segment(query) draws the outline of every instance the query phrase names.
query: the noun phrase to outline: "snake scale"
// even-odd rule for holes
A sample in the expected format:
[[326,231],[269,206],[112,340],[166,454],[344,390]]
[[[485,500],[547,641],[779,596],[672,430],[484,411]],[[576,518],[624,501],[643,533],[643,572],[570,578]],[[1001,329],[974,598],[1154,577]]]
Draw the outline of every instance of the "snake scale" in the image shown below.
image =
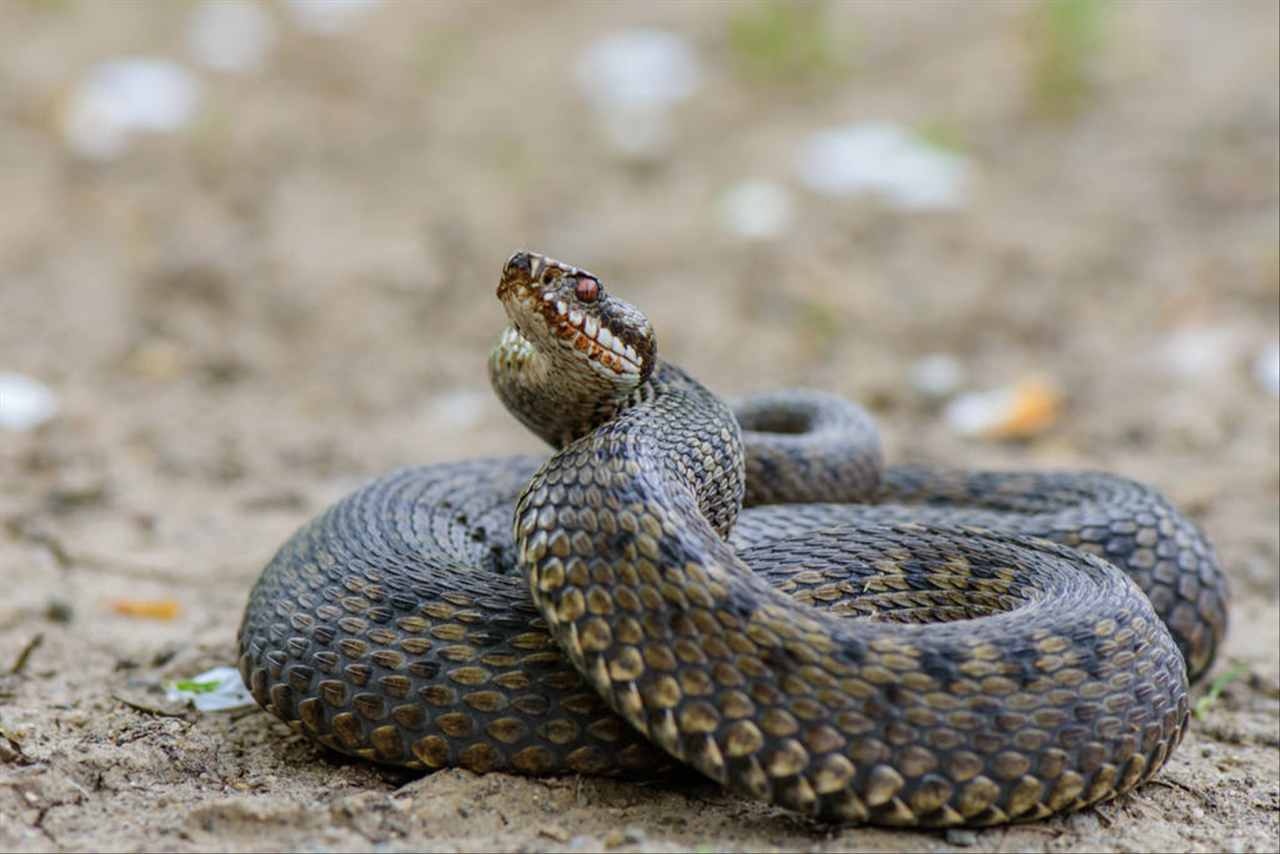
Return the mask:
[[731,408],[676,366],[659,359],[648,319],[583,270],[530,253],[516,253],[504,267],[497,292],[511,320],[489,360],[493,386],[513,414],[556,449],[552,456],[467,461],[399,471],[361,488],[301,528],[276,554],[253,591],[239,633],[241,673],[260,705],[304,734],[343,753],[422,770],[457,765],[482,772],[625,774],[662,768],[673,757],[732,789],[825,820],[915,826],[981,825],[1030,820],[1117,796],[1154,775],[1181,740],[1188,721],[1188,680],[1206,672],[1225,631],[1226,586],[1210,545],[1168,501],[1146,486],[1106,474],[965,472],[881,466],[878,446],[860,409],[829,396],[803,390],[754,396]]

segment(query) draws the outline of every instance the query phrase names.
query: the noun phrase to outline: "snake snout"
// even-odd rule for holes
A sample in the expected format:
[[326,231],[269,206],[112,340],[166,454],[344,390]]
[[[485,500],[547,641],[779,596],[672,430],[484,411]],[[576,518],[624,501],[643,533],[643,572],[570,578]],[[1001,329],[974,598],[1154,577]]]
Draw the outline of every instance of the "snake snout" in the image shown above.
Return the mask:
[[552,286],[561,278],[583,276],[595,280],[594,276],[573,266],[541,254],[522,250],[513,254],[504,266],[498,290],[499,298],[507,290],[516,286],[531,286],[537,284]]
[[513,254],[504,265],[497,289],[498,298],[505,300],[515,288],[527,287],[533,284],[547,264],[547,259],[535,253],[522,250]]
[[529,278],[532,274],[534,253],[521,250],[516,252],[509,258],[504,267],[503,274],[504,278],[509,276],[522,275]]

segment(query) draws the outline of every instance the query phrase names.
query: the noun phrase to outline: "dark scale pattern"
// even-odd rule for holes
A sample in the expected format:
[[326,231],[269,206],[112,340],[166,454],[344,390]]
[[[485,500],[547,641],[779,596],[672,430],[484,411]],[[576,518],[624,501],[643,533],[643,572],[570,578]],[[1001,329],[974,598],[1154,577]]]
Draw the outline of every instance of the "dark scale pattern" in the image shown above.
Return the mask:
[[[912,523],[877,525],[807,535],[800,544],[784,539],[756,547],[754,558],[794,570],[781,584],[821,591],[827,610],[879,615],[874,621],[840,619],[839,614],[801,607],[754,574],[714,531],[720,480],[732,483],[731,468],[713,466],[701,480],[686,474],[705,466],[699,449],[715,442],[728,411],[675,372],[661,372],[651,381],[664,392],[565,449],[535,473],[517,508],[516,544],[533,596],[561,647],[620,715],[666,751],[730,788],[821,818],[923,826],[979,825],[1037,818],[1120,794],[1155,773],[1181,738],[1187,715],[1187,679],[1180,653],[1139,588],[1106,562],[1053,544],[1008,533]],[[556,486],[601,469],[610,475],[598,493]],[[641,425],[679,424],[668,436]],[[823,569],[839,565],[846,568],[833,579]]]
[[746,507],[770,504],[814,502],[859,502],[875,500],[884,464],[878,434],[871,418],[861,407],[832,394],[804,389],[755,393],[733,402],[732,408],[743,432],[744,443],[750,450],[746,457],[746,489],[743,502]]
[[477,771],[625,773],[659,767],[660,755],[604,708],[599,698],[568,665],[549,637],[518,576],[492,573],[500,565],[509,570],[509,524],[514,499],[540,461],[536,458],[512,458],[408,470],[384,478],[351,495],[299,531],[276,555],[252,593],[240,634],[242,675],[261,705],[302,732],[343,753],[423,769],[459,764]]
[[1101,473],[1045,472],[968,472],[893,466],[885,471],[873,505],[813,504],[755,508],[744,512],[731,540],[737,547],[792,538],[794,551],[803,553],[808,532],[853,528],[896,522],[958,524],[1015,532],[1058,542],[1103,558],[1124,570],[1148,596],[1161,620],[1168,626],[1184,656],[1193,681],[1207,672],[1226,632],[1227,587],[1213,549],[1201,532],[1158,492],[1140,483]]
[[[303,527],[275,555],[252,594],[239,635],[241,673],[259,703],[300,732],[344,753],[407,767],[622,774],[659,768],[673,756],[732,788],[825,819],[936,826],[1028,820],[1116,796],[1155,774],[1182,736],[1187,717],[1186,657],[1193,675],[1207,670],[1225,627],[1225,586],[1211,548],[1165,499],[1140,484],[1094,474],[984,474],[881,467],[879,446],[861,409],[818,392],[794,391],[750,397],[733,413],[680,369],[653,360],[652,332],[638,310],[608,296],[590,273],[522,253],[509,262],[499,291],[513,320],[490,364],[496,389],[521,420],[561,450],[553,457],[471,461],[402,471],[370,483]],[[820,500],[869,504],[770,504]]]

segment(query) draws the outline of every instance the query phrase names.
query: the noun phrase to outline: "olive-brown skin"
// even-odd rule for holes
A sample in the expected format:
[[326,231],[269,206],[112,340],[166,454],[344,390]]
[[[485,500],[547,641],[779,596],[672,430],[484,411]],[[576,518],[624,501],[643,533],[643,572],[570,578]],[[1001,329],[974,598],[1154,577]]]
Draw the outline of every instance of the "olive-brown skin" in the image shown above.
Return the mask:
[[[1180,740],[1187,716],[1186,677],[1180,653],[1141,592],[1111,565],[1017,537],[950,531],[951,540],[925,559],[931,531],[903,526],[860,532],[884,555],[882,570],[918,593],[915,601],[885,609],[914,621],[986,615],[982,622],[933,622],[905,625],[847,621],[798,606],[753,575],[716,532],[730,512],[717,501],[737,473],[721,463],[733,416],[677,371],[662,371],[653,382],[670,387],[557,454],[535,474],[516,507],[516,547],[535,602],[569,659],[623,718],[676,758],[739,791],[827,820],[946,826],[1036,818],[1121,793],[1153,774]],[[681,425],[667,435],[642,428],[655,423]]]
[[[548,438],[562,448],[549,460],[509,458],[412,469],[375,481],[302,528],[275,556],[252,594],[240,633],[242,674],[260,703],[300,731],[345,753],[421,769],[457,764],[479,771],[622,773],[650,770],[674,757],[739,791],[827,820],[934,826],[1029,820],[1115,796],[1155,774],[1182,737],[1187,717],[1187,658],[1195,675],[1207,669],[1225,626],[1225,588],[1211,548],[1163,497],[1143,486],[1102,474],[967,474],[878,467],[878,446],[851,466],[854,482],[824,484],[822,454],[753,434],[745,457],[735,413],[677,367],[656,361],[637,390],[602,423],[576,436],[559,410]],[[747,426],[803,433],[832,401],[802,396],[744,404]],[[748,473],[777,476],[754,500],[849,500],[873,497],[873,504],[784,504],[739,511]],[[564,267],[592,300],[608,298],[578,270]]]

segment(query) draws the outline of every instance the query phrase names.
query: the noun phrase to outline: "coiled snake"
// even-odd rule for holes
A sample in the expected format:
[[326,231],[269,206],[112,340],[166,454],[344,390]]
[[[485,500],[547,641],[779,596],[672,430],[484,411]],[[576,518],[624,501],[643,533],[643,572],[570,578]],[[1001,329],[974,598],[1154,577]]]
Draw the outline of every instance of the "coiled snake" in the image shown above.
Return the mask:
[[1099,474],[987,474],[879,467],[879,450],[859,409],[808,391],[751,398],[735,412],[677,367],[659,360],[648,320],[581,269],[520,252],[505,265],[497,292],[511,320],[490,361],[492,384],[514,415],[557,449],[552,457],[470,461],[401,471],[373,482],[304,526],[275,555],[251,595],[239,635],[241,673],[260,704],[304,734],[344,753],[425,770],[456,764],[478,771],[628,773],[678,759],[732,789],[826,820],[926,826],[978,825],[1033,819],[1116,796],[1155,774],[1182,738],[1188,716],[1187,680],[1207,670],[1225,629],[1225,584],[1209,544],[1164,498],[1140,484]]

